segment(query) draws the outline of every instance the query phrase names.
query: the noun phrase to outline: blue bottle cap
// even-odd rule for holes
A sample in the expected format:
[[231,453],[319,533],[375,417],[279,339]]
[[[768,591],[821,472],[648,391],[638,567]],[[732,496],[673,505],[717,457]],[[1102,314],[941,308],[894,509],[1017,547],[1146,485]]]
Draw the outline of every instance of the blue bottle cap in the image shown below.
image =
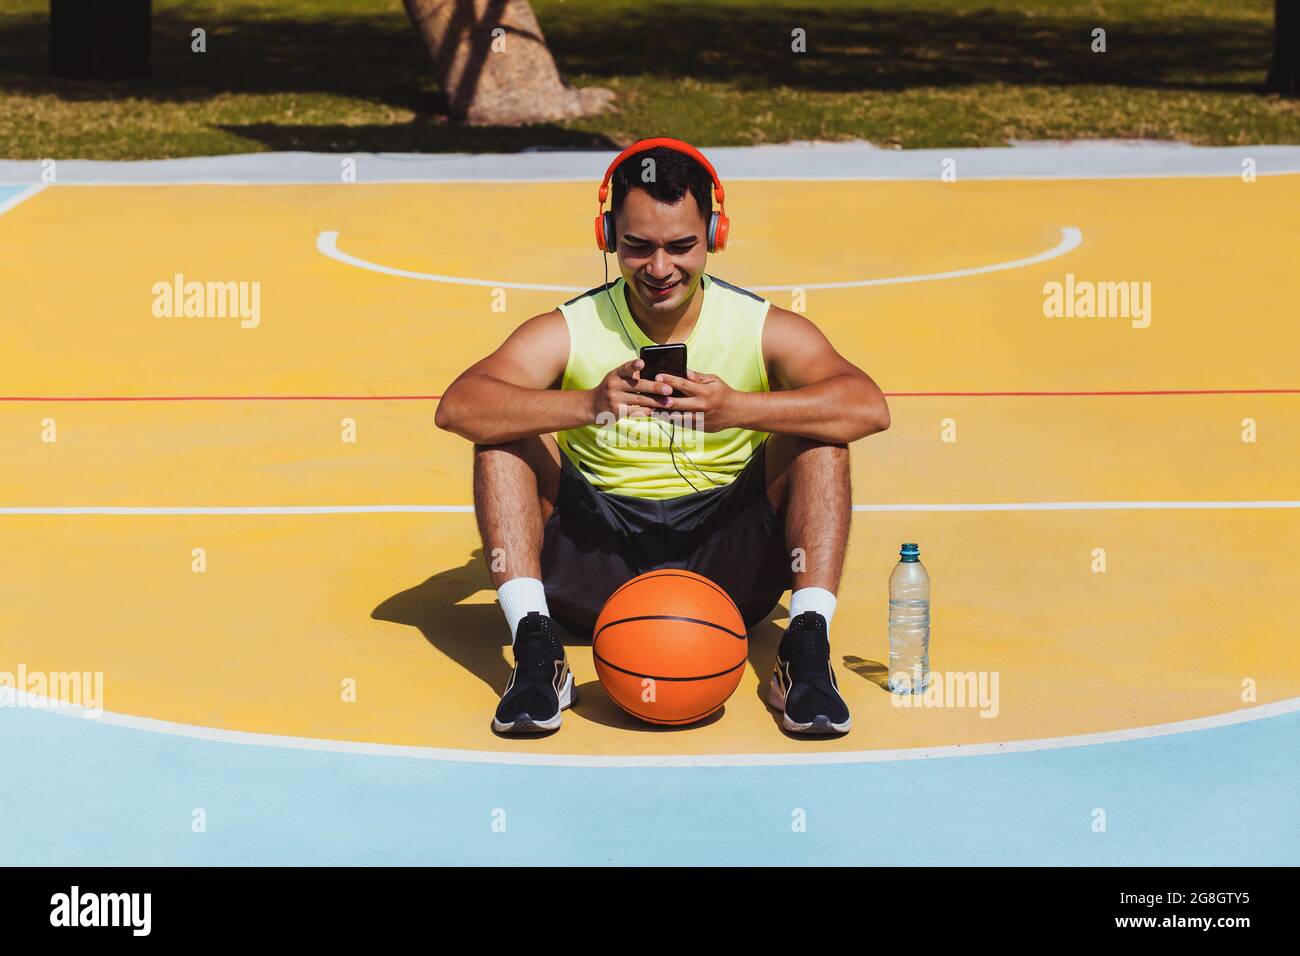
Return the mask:
[[905,543],[901,545],[900,556],[904,562],[919,562],[919,548],[917,544],[913,543]]

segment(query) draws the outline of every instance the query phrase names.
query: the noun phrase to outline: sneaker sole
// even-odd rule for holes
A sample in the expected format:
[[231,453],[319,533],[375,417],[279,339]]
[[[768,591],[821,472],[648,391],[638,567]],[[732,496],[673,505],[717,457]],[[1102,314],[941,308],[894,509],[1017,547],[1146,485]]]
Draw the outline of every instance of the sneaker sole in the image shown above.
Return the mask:
[[785,694],[774,676],[770,681],[767,699],[768,704],[782,713],[782,728],[788,732],[800,734],[817,735],[844,734],[851,729],[851,716],[841,723],[832,722],[826,715],[815,715],[813,722],[803,723],[793,721],[785,711]]
[[578,703],[578,694],[572,670],[570,671],[559,695],[560,706],[554,716],[545,720],[535,720],[525,713],[511,723],[500,722],[493,716],[492,728],[499,733],[543,733],[556,730],[562,725],[562,711]]

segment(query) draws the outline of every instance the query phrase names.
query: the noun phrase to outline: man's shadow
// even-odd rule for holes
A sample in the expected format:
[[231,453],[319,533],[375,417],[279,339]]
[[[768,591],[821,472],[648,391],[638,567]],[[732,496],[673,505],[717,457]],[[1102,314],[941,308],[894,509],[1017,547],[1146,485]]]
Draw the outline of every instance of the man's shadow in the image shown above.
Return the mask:
[[[498,603],[468,604],[458,603],[478,592],[492,587],[481,547],[474,550],[463,565],[439,573],[421,583],[385,599],[372,613],[371,618],[415,627],[428,643],[482,681],[496,696],[503,692],[512,670],[502,650],[510,644],[510,637]],[[619,729],[654,733],[684,729],[646,723],[625,712],[610,698],[597,679],[578,686],[578,702],[572,711],[590,721]],[[578,636],[556,621],[561,641],[572,656],[574,647],[590,648],[590,637]],[[695,728],[721,718],[721,711],[690,726]]]
[[421,583],[388,597],[372,611],[371,618],[415,627],[431,645],[481,680],[496,694],[500,695],[509,679],[512,670],[501,650],[511,643],[498,603],[468,604],[458,603],[480,591],[492,588],[481,547],[473,551],[463,565],[440,572]]

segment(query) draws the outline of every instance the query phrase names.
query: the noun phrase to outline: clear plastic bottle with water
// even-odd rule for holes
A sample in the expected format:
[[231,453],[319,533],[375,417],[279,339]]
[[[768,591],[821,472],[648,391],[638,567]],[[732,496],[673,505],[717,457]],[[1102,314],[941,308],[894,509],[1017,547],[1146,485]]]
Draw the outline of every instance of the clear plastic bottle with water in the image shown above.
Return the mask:
[[889,689],[896,694],[916,694],[924,691],[929,680],[930,584],[928,573],[920,561],[918,544],[905,542],[901,547],[900,558],[889,579]]

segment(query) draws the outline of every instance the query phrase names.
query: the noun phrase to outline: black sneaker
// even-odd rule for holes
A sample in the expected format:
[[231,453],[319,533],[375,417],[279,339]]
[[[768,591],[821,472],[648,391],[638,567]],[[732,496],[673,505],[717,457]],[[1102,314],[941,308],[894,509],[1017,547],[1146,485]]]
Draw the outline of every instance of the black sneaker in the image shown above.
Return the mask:
[[577,691],[572,673],[568,667],[563,646],[555,636],[550,618],[537,612],[530,612],[519,623],[514,643],[515,668],[494,716],[493,729],[501,733],[535,733],[553,731],[561,726],[561,711],[577,702]]
[[804,612],[791,620],[779,646],[776,663],[768,695],[768,704],[783,712],[782,726],[787,732],[811,734],[847,733],[852,725],[849,710],[839,691],[831,663],[826,620],[817,612]]

